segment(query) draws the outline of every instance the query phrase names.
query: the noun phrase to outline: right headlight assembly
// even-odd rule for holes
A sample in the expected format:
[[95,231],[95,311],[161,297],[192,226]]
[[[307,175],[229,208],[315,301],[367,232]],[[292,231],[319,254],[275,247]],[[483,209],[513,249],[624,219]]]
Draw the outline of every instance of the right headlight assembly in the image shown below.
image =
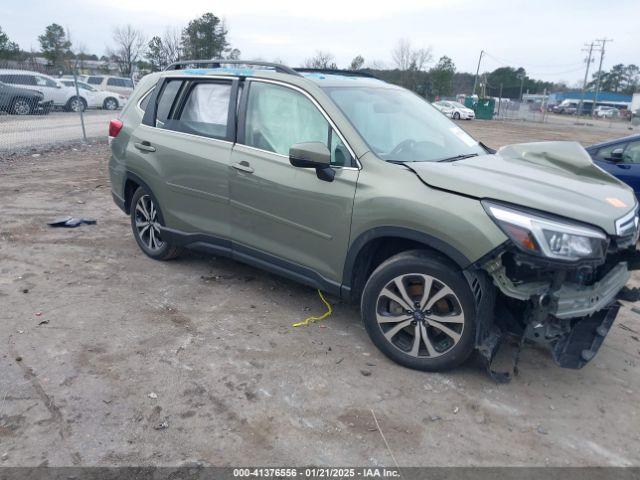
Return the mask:
[[604,258],[608,244],[607,236],[601,231],[595,228],[548,218],[522,210],[483,200],[482,204],[489,215],[507,236],[515,243],[518,248],[527,253],[553,259],[568,261],[575,261],[585,259],[595,260]]

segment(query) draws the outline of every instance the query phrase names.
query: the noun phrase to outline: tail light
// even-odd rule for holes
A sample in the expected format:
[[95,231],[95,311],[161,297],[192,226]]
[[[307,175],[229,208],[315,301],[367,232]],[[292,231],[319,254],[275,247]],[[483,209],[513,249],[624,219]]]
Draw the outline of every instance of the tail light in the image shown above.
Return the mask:
[[109,141],[118,136],[123,126],[123,122],[119,120],[115,119],[111,119],[109,125]]

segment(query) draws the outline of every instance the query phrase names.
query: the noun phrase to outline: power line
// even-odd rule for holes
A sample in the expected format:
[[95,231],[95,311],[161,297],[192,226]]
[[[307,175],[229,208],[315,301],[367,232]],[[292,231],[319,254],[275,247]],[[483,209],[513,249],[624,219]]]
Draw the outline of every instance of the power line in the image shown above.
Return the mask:
[[485,51],[484,54],[503,64],[520,65],[524,66],[525,65],[534,69],[543,69],[550,68],[552,69],[557,68],[572,67],[580,65],[581,67],[582,62],[567,63],[557,64],[531,64],[527,62],[519,62],[514,60],[510,60],[503,57],[500,57]]

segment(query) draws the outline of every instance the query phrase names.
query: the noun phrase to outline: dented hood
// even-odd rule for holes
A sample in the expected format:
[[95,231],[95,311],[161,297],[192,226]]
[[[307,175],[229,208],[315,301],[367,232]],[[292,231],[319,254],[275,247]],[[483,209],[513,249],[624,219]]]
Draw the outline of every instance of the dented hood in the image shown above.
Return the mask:
[[540,142],[505,146],[492,155],[486,155],[450,162],[414,162],[407,164],[427,185],[482,199],[492,199],[536,209],[598,226],[611,234],[615,234],[615,221],[629,212],[636,205],[635,195],[630,188],[595,165],[588,154],[581,145],[575,142]]

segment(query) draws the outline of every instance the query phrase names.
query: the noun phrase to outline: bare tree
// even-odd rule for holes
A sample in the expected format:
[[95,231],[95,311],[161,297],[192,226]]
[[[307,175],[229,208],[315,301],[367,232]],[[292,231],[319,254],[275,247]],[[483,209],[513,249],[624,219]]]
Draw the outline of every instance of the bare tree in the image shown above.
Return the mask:
[[394,63],[399,70],[404,71],[408,70],[411,60],[411,45],[408,39],[400,39],[394,48],[391,53],[392,59]]
[[181,41],[182,29],[171,27],[167,27],[162,38],[162,42],[168,63],[172,63],[181,60],[182,56],[182,50]]
[[141,58],[144,53],[146,45],[146,41],[142,32],[130,25],[119,27],[115,27],[113,34],[113,40],[115,44],[115,48],[108,51],[110,57],[115,61],[119,68],[120,72],[123,76],[131,76],[136,62]]
[[400,39],[391,53],[393,61],[397,68],[402,71],[423,71],[432,60],[431,48],[420,48],[414,49],[408,39]]
[[328,52],[317,51],[313,57],[305,59],[304,66],[305,68],[326,69],[337,69],[337,64],[335,63],[335,59],[334,55]]
[[418,93],[424,94],[424,87],[425,83],[424,79],[425,71],[432,58],[431,48],[420,48],[414,49],[411,45],[410,41],[406,39],[400,39],[391,53],[392,59],[400,73],[400,84],[415,91],[422,90]]

